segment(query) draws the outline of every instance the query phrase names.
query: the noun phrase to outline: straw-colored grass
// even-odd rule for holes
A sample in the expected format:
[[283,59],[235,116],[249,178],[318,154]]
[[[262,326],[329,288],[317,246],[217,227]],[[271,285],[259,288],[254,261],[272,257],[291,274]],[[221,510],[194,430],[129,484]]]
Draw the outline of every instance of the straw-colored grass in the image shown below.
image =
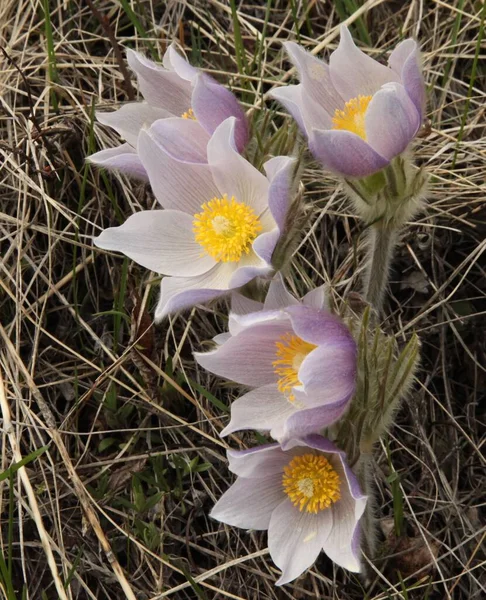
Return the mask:
[[[486,275],[485,270],[485,119],[484,2],[469,0],[268,1],[179,0],[1,0],[0,5],[0,318],[0,403],[2,430],[0,493],[0,597],[7,599],[151,599],[172,598],[241,599],[478,599],[486,596],[484,540],[484,424]],[[433,175],[427,208],[404,232],[394,261],[385,327],[405,342],[414,330],[422,340],[422,363],[412,395],[386,439],[376,449],[375,480],[383,537],[373,580],[366,590],[361,578],[333,567],[325,557],[292,585],[274,588],[277,572],[267,554],[265,534],[227,528],[207,517],[212,504],[232,480],[225,463],[225,448],[255,443],[252,434],[221,440],[217,434],[228,420],[227,407],[238,390],[198,369],[191,353],[226,327],[225,302],[188,312],[154,327],[150,321],[159,280],[130,261],[93,248],[91,236],[154,203],[148,188],[118,175],[101,173],[84,162],[89,153],[118,143],[114,133],[94,124],[94,108],[111,109],[137,96],[136,85],[120,61],[126,47],[134,47],[159,60],[168,42],[178,39],[191,61],[230,85],[250,110],[254,133],[249,155],[257,161],[274,152],[297,152],[300,141],[294,124],[264,97],[271,86],[292,78],[280,44],[292,38],[326,56],[336,46],[340,19],[347,19],[357,40],[372,56],[383,57],[402,37],[415,36],[422,44],[431,131],[416,144],[417,160]],[[309,219],[285,277],[296,294],[327,280],[338,297],[360,290],[363,231],[337,186],[305,155],[302,177]]]

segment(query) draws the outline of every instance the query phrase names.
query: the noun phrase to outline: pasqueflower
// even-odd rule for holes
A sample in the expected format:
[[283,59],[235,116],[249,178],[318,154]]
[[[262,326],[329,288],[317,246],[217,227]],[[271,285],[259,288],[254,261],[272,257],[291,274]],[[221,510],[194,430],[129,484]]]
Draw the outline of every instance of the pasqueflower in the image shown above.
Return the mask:
[[357,480],[345,460],[345,454],[322,436],[313,434],[303,438],[290,440],[282,447],[278,444],[266,445],[244,451],[228,451],[229,469],[238,476],[236,482],[224,493],[211,512],[211,516],[224,523],[245,529],[268,530],[268,546],[272,559],[282,572],[277,584],[284,584],[296,578],[315,562],[321,550],[338,565],[354,572],[360,572],[359,522],[366,505],[366,497],[361,493]]
[[383,65],[368,56],[356,47],[347,28],[342,26],[339,46],[330,56],[329,65],[315,57],[293,42],[285,42],[285,47],[298,72],[301,83],[276,89],[272,93],[272,97],[280,101],[292,115],[308,139],[310,150],[327,170],[349,177],[365,177],[386,167],[392,159],[404,151],[417,133],[423,120],[425,100],[425,91],[417,45],[413,39],[403,40],[393,51],[388,60],[388,66]]
[[[161,119],[139,134],[137,151],[156,197],[165,210],[143,211],[130,216],[123,225],[105,230],[94,241],[99,248],[121,252],[146,268],[169,277],[163,278],[155,319],[161,319],[169,313],[211,300],[239,287],[258,276],[268,276],[272,271],[272,254],[285,225],[288,207],[292,199],[294,160],[288,157],[274,157],[264,164],[266,176],[261,173],[237,152],[235,140],[236,119],[231,117],[218,126],[206,146],[202,137],[187,129],[184,119]],[[170,155],[166,147],[169,140],[180,160]],[[201,158],[207,154],[207,163],[193,161],[193,157]]]
[[183,118],[191,123],[187,126],[192,131],[202,130],[195,135],[206,137],[206,143],[219,124],[232,115],[236,118],[235,129],[235,143],[238,151],[243,151],[248,139],[248,125],[244,112],[233,94],[207,74],[192,66],[178,53],[173,43],[167,50],[163,58],[163,66],[156,64],[141,54],[132,50],[127,50],[127,61],[137,77],[140,90],[146,101],[129,103],[114,112],[96,114],[98,121],[115,129],[127,142],[115,148],[101,151],[92,155],[88,160],[103,167],[118,169],[126,173],[143,179],[147,178],[145,170],[137,154],[137,141],[140,130],[159,119],[174,117]]
[[235,431],[247,429],[270,431],[270,435],[279,441],[319,431],[338,420],[344,413],[355,391],[357,355],[356,343],[342,320],[324,308],[325,297],[320,288],[298,302],[286,290],[278,279],[270,288],[264,308],[247,314],[229,314],[229,334],[216,337],[217,348],[213,351],[194,354],[197,362],[212,373],[253,389],[233,402],[231,409],[231,420],[221,433],[222,437]]

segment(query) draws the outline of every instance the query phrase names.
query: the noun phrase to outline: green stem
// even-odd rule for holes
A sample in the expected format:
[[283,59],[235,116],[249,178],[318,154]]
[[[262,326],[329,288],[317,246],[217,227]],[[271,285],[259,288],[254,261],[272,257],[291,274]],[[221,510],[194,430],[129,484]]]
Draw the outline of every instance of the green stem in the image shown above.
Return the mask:
[[380,314],[382,310],[384,297],[388,281],[389,269],[396,238],[396,233],[393,226],[377,223],[370,228],[370,235],[368,257],[366,271],[364,296],[368,303]]

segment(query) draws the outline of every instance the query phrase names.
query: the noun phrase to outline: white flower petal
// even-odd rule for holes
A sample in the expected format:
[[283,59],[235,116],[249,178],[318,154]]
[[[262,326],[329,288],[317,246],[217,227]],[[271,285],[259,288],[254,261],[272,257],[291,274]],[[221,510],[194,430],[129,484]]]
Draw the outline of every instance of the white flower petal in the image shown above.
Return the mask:
[[332,527],[332,514],[330,510],[325,510],[315,514],[302,511],[293,505],[288,497],[273,511],[270,521],[268,536],[268,542],[270,554],[276,565],[282,570],[282,574],[276,585],[288,583],[300,575],[315,562],[327,538]]
[[234,268],[231,263],[218,263],[212,269],[201,275],[194,277],[166,277],[162,280],[160,297],[155,312],[155,320],[160,321],[169,314],[192,307],[196,305],[205,303],[222,296],[230,291],[228,287]]
[[245,329],[212,352],[194,354],[196,360],[202,367],[219,376],[243,385],[258,387],[273,383],[278,380],[272,364],[276,358],[276,343],[280,337],[292,331],[288,321],[272,321],[267,323]]
[[273,510],[282,500],[283,494],[280,475],[262,479],[249,479],[239,478],[222,496],[211,511],[210,516],[226,524],[247,529],[264,530],[268,528]]
[[118,134],[126,140],[133,148],[137,148],[137,141],[139,133],[144,125],[148,127],[155,121],[159,119],[163,119],[173,116],[170,112],[162,108],[157,108],[141,102],[134,102],[123,105],[119,110],[111,112],[96,112],[96,117],[99,122],[116,130]]
[[373,95],[386,83],[400,81],[400,77],[390,68],[381,64],[370,57],[357,48],[347,28],[342,26],[339,47],[330,55],[330,68],[331,78],[337,91],[347,101],[360,95]]
[[213,181],[208,165],[188,163],[176,160],[168,155],[157,142],[153,131],[150,129],[141,131],[138,142],[138,154],[148,174],[153,191],[157,199],[163,207],[177,209],[192,215],[200,213],[202,204],[214,198],[219,196],[219,192]]
[[256,169],[236,151],[234,137],[234,133],[236,121],[235,117],[230,117],[217,127],[208,145],[208,161],[215,181],[221,194],[227,194],[228,198],[234,196],[236,201],[244,203],[252,207],[258,216],[268,208],[268,193],[269,183],[266,177]]
[[172,210],[154,210],[136,213],[132,215],[120,226],[106,229],[95,240],[95,244],[100,248],[121,252],[146,268],[161,274],[189,277],[203,274],[210,270],[215,264],[214,259],[202,252],[201,246],[194,240],[194,235],[192,231],[192,218],[187,214]]
[[279,439],[283,433],[285,423],[288,417],[297,410],[278,390],[275,384],[271,384],[256,389],[242,396],[232,403],[231,410],[231,419],[229,424],[222,430],[220,435],[223,437],[235,431],[253,429],[264,431],[271,431],[273,439]]

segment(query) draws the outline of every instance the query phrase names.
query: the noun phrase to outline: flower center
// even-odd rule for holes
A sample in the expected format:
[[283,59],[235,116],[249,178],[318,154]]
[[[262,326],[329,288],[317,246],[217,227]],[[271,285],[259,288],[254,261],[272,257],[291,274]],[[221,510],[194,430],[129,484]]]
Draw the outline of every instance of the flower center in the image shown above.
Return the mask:
[[195,116],[192,108],[189,108],[188,111],[184,112],[181,116],[181,118],[186,119],[188,119],[197,120]]
[[330,463],[324,456],[309,453],[304,455],[293,458],[285,468],[282,481],[284,491],[293,503],[301,511],[315,513],[327,508],[340,499],[340,489],[341,481],[339,475]]
[[365,120],[366,111],[373,96],[363,96],[359,95],[345,103],[344,110],[336,109],[332,121],[333,125],[333,129],[346,130],[353,132],[363,139],[366,139]]
[[317,347],[317,346],[304,341],[298,336],[288,333],[281,336],[280,340],[275,343],[277,349],[276,354],[276,359],[272,364],[274,371],[279,377],[277,384],[279,391],[287,396],[288,400],[292,402],[295,400],[295,395],[291,392],[292,388],[301,384],[298,374],[301,365],[306,356]]
[[233,196],[229,200],[226,194],[221,198],[214,198],[201,206],[202,212],[194,215],[193,228],[195,239],[204,249],[207,253],[217,261],[228,262],[236,262],[240,260],[242,255],[250,252],[252,242],[257,236],[262,227],[259,219],[255,214],[252,208],[244,203],[237,202]]

